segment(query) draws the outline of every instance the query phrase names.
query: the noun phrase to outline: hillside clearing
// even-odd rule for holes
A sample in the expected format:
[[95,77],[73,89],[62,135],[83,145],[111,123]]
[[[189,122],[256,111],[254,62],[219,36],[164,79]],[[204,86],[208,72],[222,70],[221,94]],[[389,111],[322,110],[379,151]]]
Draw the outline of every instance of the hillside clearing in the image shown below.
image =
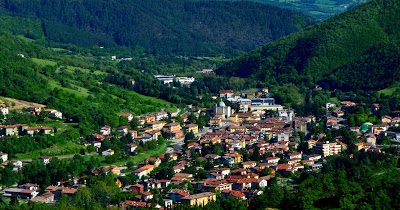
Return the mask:
[[30,107],[34,106],[35,107],[39,107],[44,108],[45,106],[46,105],[30,102],[22,100],[15,99],[13,98],[4,97],[0,96],[0,103],[4,103],[9,109],[10,110],[19,110]]

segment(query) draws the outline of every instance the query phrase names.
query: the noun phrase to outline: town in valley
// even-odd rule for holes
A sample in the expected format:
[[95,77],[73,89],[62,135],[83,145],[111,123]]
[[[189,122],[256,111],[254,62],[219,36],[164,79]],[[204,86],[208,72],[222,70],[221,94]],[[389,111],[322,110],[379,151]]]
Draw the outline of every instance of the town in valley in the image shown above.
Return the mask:
[[[131,113],[120,113],[120,118],[125,120],[126,125],[115,127],[105,125],[95,132],[86,137],[82,137],[82,152],[77,156],[90,157],[98,156],[106,160],[102,166],[92,169],[89,174],[79,177],[71,177],[67,180],[57,180],[54,184],[42,187],[35,183],[25,183],[1,190],[2,197],[34,202],[39,202],[51,204],[55,203],[63,196],[72,197],[81,188],[85,186],[87,177],[112,174],[116,185],[120,190],[134,195],[132,199],[120,203],[121,208],[130,208],[151,207],[160,209],[177,207],[181,205],[204,206],[217,199],[217,195],[225,197],[234,197],[248,204],[256,196],[260,195],[273,182],[285,187],[296,189],[296,182],[291,178],[300,173],[319,173],[327,158],[339,155],[349,149],[370,151],[376,153],[381,153],[383,144],[400,143],[400,132],[389,131],[400,126],[400,112],[395,112],[390,116],[383,116],[379,124],[365,123],[358,127],[350,127],[344,117],[347,111],[361,105],[351,101],[339,101],[335,103],[326,103],[326,114],[321,120],[313,116],[301,117],[296,115],[295,110],[276,103],[268,87],[244,91],[220,90],[218,95],[212,97],[215,102],[214,107],[202,108],[191,105],[170,111],[163,111],[137,116]],[[26,106],[16,110],[10,103],[1,103],[1,113],[5,120],[12,112],[36,118],[45,117],[52,121],[63,121],[63,114],[59,111],[41,106],[30,106],[26,101]],[[29,126],[25,124],[0,125],[0,138],[53,135],[58,131],[54,128],[46,125]],[[26,164],[31,164],[31,159],[20,160],[1,152],[2,167],[11,167],[14,173],[20,173]],[[157,154],[153,154],[142,160],[113,163],[112,157],[122,153],[128,160],[148,153],[163,148]],[[348,137],[338,135],[328,137],[325,132],[332,129],[339,130],[353,134],[357,141],[353,145],[349,145]],[[50,164],[58,158],[70,158],[74,157],[54,157],[44,156],[37,159],[44,165]],[[371,114],[379,112],[380,104],[374,104],[370,109]],[[116,151],[114,144],[123,144],[122,150]]]

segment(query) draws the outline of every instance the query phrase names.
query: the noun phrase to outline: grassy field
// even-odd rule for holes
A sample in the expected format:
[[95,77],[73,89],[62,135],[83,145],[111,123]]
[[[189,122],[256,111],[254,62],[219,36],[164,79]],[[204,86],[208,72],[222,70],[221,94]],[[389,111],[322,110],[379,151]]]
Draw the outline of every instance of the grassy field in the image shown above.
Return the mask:
[[56,144],[51,147],[44,149],[21,154],[17,154],[15,159],[23,160],[30,159],[34,159],[39,158],[43,156],[56,156],[74,154],[79,154],[81,148],[82,150],[83,146],[72,142],[67,142],[65,143],[60,145]]
[[4,103],[8,106],[10,110],[20,110],[24,108],[27,108],[32,106],[44,108],[45,106],[46,105],[31,102],[15,99],[14,98],[2,97],[0,95],[0,104],[3,103]]
[[103,75],[107,75],[107,73],[102,71],[96,70],[92,72],[91,70],[79,67],[69,66],[67,66],[67,71],[70,73],[75,73],[77,71],[81,71],[81,72],[86,74]]
[[50,87],[54,88],[58,88],[70,93],[74,94],[81,97],[86,97],[90,95],[89,90],[88,90],[85,88],[78,86],[74,85],[70,85],[75,88],[74,89],[70,88],[62,87],[60,83],[50,78],[48,78],[48,80]]
[[377,92],[381,93],[379,94],[390,95],[388,96],[393,95],[394,92],[395,94],[395,92],[400,90],[400,82],[396,82],[396,83],[389,87],[381,90]]
[[37,64],[43,66],[56,66],[57,64],[57,62],[50,60],[46,59],[32,58],[32,61]]

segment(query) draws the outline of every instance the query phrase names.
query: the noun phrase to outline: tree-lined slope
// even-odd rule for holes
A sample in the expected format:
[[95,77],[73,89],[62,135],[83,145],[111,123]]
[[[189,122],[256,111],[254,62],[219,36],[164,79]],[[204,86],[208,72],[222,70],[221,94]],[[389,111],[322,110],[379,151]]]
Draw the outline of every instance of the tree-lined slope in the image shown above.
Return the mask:
[[13,36],[5,34],[0,34],[0,96],[4,96],[43,104],[61,111],[67,122],[71,122],[76,123],[82,134],[87,134],[97,129],[101,126],[105,125],[120,126],[120,121],[119,114],[123,112],[130,112],[138,115],[163,109],[174,108],[171,104],[159,99],[144,96],[132,91],[110,84],[105,81],[108,74],[102,68],[112,69],[112,66],[102,67],[106,64],[97,64],[101,61],[96,58],[96,63],[90,58],[75,54],[69,53],[65,55],[57,52],[51,49],[46,49],[37,43]]
[[250,50],[295,31],[302,29],[312,22],[311,18],[305,16],[300,13],[272,6],[248,2],[227,2],[176,0],[154,0],[144,3],[140,0],[87,0],[83,1],[69,0],[5,0],[4,6],[7,11],[15,15],[27,16],[41,19],[43,28],[47,37],[51,40],[82,45],[116,45],[141,47],[150,52],[190,54],[212,54],[231,53],[243,50]]
[[[255,78],[270,84],[279,84],[292,83],[310,87],[317,83],[334,88],[339,88],[347,90],[355,90],[360,87],[366,90],[387,87],[399,78],[399,52],[397,48],[390,50],[391,46],[398,46],[400,35],[400,22],[395,20],[400,20],[400,2],[396,0],[376,0],[369,3],[362,5],[351,11],[337,16],[327,21],[321,23],[303,32],[296,33],[267,45],[249,54],[238,58],[220,68],[217,73],[224,75]],[[365,74],[374,70],[377,74]]]

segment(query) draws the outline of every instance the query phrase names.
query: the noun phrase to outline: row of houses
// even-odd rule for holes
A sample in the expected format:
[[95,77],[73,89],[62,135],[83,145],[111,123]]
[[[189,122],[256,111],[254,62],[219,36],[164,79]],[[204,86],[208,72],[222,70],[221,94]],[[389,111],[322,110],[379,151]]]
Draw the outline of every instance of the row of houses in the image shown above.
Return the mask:
[[30,127],[29,125],[25,124],[15,124],[13,125],[0,125],[0,137],[9,136],[21,136],[28,135],[32,136],[37,133],[47,135],[53,135],[55,130],[51,127],[47,126],[38,126]]
[[6,188],[0,192],[4,197],[16,197],[14,198],[29,200],[33,202],[47,203],[50,204],[55,203],[56,199],[58,199],[62,196],[72,197],[76,192],[77,192],[78,188],[74,188],[59,186],[49,186],[45,189],[43,193],[39,193],[39,186],[35,184],[25,183],[27,184],[19,185],[18,187],[10,188]]

